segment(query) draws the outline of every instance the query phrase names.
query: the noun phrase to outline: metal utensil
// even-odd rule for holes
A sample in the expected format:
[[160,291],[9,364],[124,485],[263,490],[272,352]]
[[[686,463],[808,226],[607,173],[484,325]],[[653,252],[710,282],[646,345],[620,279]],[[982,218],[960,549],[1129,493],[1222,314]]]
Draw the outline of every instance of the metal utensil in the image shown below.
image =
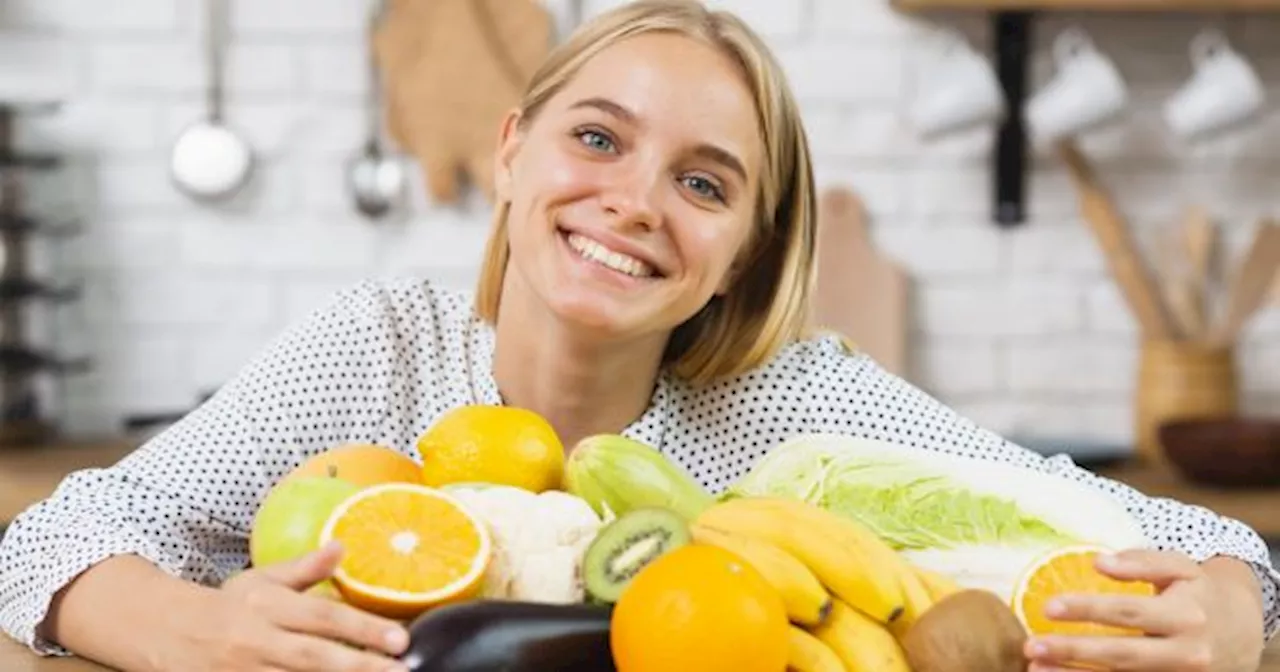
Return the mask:
[[378,67],[373,42],[376,29],[385,8],[385,2],[376,2],[368,21],[368,37],[366,47],[369,71],[368,97],[366,113],[368,126],[363,152],[348,162],[348,187],[352,194],[357,210],[368,218],[375,219],[383,217],[399,206],[403,200],[406,182],[405,169],[398,158],[387,154],[382,145],[381,74]]
[[221,200],[232,196],[250,179],[255,161],[252,149],[243,138],[224,123],[223,81],[227,26],[227,0],[206,0],[206,37],[208,77],[207,87],[207,117],[185,129],[176,141],[172,152],[170,169],[171,179],[180,191],[199,201]]

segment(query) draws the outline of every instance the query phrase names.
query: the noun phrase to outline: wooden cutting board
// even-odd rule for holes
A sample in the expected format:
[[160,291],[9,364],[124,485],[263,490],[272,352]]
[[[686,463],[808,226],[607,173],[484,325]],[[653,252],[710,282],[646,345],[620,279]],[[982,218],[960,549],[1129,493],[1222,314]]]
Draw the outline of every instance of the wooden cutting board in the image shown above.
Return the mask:
[[858,350],[866,353],[885,369],[899,376],[907,376],[908,356],[909,277],[900,265],[877,250],[870,239],[863,203],[855,193],[846,188],[830,188],[820,195],[816,242],[817,272],[812,319],[814,326],[840,333]]
[[464,179],[479,188],[490,202],[494,201],[493,163],[502,117],[518,102],[527,83],[552,46],[552,21],[547,9],[537,0],[390,0],[373,42],[386,90],[388,131],[396,143],[415,156],[424,172],[426,193],[437,203],[460,203]]

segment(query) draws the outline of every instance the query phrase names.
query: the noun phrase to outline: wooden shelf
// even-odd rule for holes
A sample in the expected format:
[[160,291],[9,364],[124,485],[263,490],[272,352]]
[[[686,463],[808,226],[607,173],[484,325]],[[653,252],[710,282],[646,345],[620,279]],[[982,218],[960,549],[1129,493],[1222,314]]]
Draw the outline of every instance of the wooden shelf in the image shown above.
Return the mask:
[[1122,12],[1280,12],[1280,0],[892,0],[892,4],[897,10],[910,12],[940,10],[995,11],[1059,11]]

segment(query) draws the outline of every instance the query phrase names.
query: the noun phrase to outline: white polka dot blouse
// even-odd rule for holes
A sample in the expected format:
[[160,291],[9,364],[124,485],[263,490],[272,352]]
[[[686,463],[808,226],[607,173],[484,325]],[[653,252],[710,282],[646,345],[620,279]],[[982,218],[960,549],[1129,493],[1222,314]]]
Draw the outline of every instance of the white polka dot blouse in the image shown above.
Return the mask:
[[[40,654],[66,655],[68,651],[36,635],[54,593],[86,568],[115,554],[135,554],[186,580],[215,586],[247,563],[248,532],[258,504],[275,482],[306,458],[343,442],[369,441],[394,447],[417,459],[414,440],[441,414],[459,405],[502,403],[492,375],[493,331],[474,314],[470,294],[441,288],[421,279],[401,278],[365,282],[338,294],[330,304],[286,331],[205,403],[112,467],[73,472],[51,496],[16,517],[0,546],[0,628]],[[803,432],[841,432],[975,458],[1015,463],[1088,484],[1116,496],[1140,521],[1145,534],[1162,548],[1177,549],[1200,561],[1221,554],[1249,562],[1263,585],[1267,637],[1277,630],[1279,574],[1271,565],[1265,542],[1249,527],[1201,508],[1145,495],[1076,466],[1067,456],[1046,457],[1015,445],[979,427],[858,353],[849,352],[834,335],[795,342],[754,372],[697,391],[672,376],[661,376],[647,411],[622,433],[656,447],[716,493],[747,471],[772,445]]]

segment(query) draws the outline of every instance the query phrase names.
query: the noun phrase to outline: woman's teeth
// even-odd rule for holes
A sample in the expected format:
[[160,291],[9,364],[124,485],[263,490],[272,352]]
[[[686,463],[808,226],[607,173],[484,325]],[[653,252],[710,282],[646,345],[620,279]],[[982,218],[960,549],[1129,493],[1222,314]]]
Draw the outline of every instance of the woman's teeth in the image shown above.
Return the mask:
[[654,275],[654,269],[646,263],[628,255],[614,251],[587,237],[571,232],[567,237],[569,245],[584,258],[598,263],[616,271],[635,277],[643,278]]

